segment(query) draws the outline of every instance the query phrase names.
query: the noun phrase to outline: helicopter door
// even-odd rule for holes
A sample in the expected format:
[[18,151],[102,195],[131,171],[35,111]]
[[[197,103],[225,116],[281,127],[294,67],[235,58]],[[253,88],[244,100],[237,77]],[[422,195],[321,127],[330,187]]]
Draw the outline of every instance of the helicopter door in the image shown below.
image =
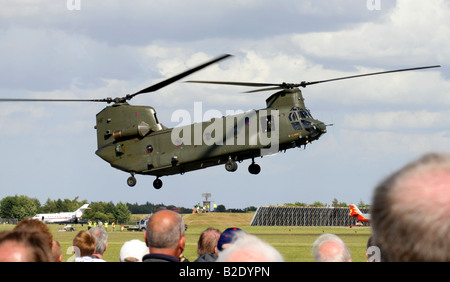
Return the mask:
[[159,145],[158,138],[155,138],[151,137],[153,138],[143,139],[147,141],[145,147],[145,160],[147,168],[149,171],[159,166],[159,157],[158,159],[159,151]]
[[271,121],[273,120],[273,116],[271,115],[266,115],[268,116],[264,116],[260,117],[260,121],[261,125],[260,126],[263,133],[267,133],[273,131],[271,130],[275,130],[275,124]]
[[178,158],[180,151],[180,147],[173,144],[171,138],[171,132],[167,131],[156,135],[152,138],[148,139],[149,141],[146,146],[147,158],[147,162],[149,169],[156,168],[160,168],[170,166],[175,166],[178,162]]

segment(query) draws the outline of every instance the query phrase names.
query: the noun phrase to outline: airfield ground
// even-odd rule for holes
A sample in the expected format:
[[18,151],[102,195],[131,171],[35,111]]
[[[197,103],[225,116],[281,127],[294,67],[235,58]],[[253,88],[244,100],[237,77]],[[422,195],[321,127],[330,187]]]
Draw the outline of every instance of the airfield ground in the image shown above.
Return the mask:
[[[194,261],[197,257],[196,250],[196,244],[200,234],[203,230],[209,227],[213,227],[223,230],[229,227],[237,227],[241,228],[247,232],[257,236],[273,246],[281,253],[287,262],[308,262],[313,261],[311,250],[311,245],[318,236],[324,233],[333,233],[339,236],[350,248],[352,255],[352,260],[356,262],[362,262],[366,261],[365,252],[367,241],[371,233],[371,227],[312,227],[290,226],[249,226],[254,213],[243,214],[229,213],[210,213],[206,214],[194,214],[182,215],[188,227],[186,234],[186,245],[184,254],[190,261]],[[143,232],[135,231],[120,231],[120,227],[116,227],[116,231],[112,232],[110,227],[108,227],[108,248],[104,255],[104,259],[109,262],[117,262],[118,260],[120,249],[124,242],[134,239],[144,240]],[[72,241],[77,232],[61,232],[57,230],[63,226],[51,224],[53,225],[48,225],[52,232],[55,240],[59,241],[62,247],[63,255],[63,261],[70,261],[72,257],[71,249]],[[14,225],[1,225],[0,231],[13,229]],[[75,225],[77,231],[82,230],[87,230],[87,226]],[[133,215],[134,218],[146,217],[144,215]]]

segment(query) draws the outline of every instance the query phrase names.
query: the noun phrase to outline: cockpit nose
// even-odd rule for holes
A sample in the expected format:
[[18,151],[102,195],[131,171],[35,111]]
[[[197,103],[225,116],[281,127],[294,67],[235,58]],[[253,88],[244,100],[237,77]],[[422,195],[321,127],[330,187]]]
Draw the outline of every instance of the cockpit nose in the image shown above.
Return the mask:
[[320,133],[322,134],[327,132],[327,128],[326,130],[327,125],[322,122],[318,122],[317,124],[316,122],[316,126],[318,130],[318,131],[322,132]]
[[318,140],[321,135],[327,132],[326,127],[326,126],[323,122],[319,121],[315,121],[317,122],[314,122],[313,127],[312,125],[313,131],[311,132],[311,136],[314,140]]

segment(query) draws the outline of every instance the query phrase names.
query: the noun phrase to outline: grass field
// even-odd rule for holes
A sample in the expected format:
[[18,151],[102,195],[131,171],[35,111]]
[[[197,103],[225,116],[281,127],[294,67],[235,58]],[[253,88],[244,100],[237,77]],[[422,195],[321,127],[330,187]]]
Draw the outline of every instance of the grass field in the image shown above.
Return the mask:
[[[338,235],[350,248],[352,255],[352,260],[356,262],[362,262],[366,261],[365,252],[367,241],[371,233],[371,228],[363,227],[350,228],[348,227],[305,227],[293,226],[273,227],[249,226],[254,213],[242,214],[220,213],[210,213],[206,214],[193,214],[183,215],[185,222],[188,226],[186,233],[186,245],[184,254],[190,261],[194,261],[197,257],[196,250],[196,244],[200,234],[203,230],[209,227],[213,227],[217,228],[221,231],[229,227],[238,227],[251,234],[255,235],[275,247],[283,256],[286,262],[306,262],[313,261],[311,253],[311,245],[318,236],[324,233],[332,233]],[[114,262],[118,261],[119,253],[123,243],[129,240],[134,239],[144,240],[143,232],[121,231],[117,227],[115,232],[111,232],[111,228],[108,228],[108,248],[104,255],[104,259],[109,262]],[[62,247],[63,255],[63,261],[67,261],[72,257],[71,250],[72,240],[77,232],[59,232],[60,225],[48,225],[52,232],[55,240],[59,241]],[[12,229],[15,226],[7,225],[1,225],[0,231]],[[76,225],[78,230],[87,230],[87,226]],[[141,217],[134,215],[137,218]]]

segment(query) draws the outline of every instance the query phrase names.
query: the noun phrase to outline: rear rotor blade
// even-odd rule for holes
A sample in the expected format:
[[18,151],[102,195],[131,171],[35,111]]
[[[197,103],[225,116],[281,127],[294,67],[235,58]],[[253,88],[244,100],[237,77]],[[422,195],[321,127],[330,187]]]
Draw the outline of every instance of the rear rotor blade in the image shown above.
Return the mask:
[[203,64],[188,70],[175,76],[141,90],[133,94],[126,95],[125,97],[110,98],[96,99],[32,99],[0,98],[0,102],[104,102],[109,103],[113,102],[116,103],[120,103],[125,102],[140,94],[152,92],[156,91],[191,74],[200,70],[210,65],[232,56],[233,55],[225,54]]
[[113,99],[111,98],[97,99],[44,99],[32,98],[28,99],[24,98],[0,98],[0,102],[105,102],[109,103],[113,101]]
[[133,94],[129,95],[126,96],[128,100],[140,94],[145,93],[153,92],[158,90],[168,85],[185,77],[206,67],[231,56],[232,55],[226,54],[217,58],[198,66],[188,70],[175,76],[170,78],[151,86],[141,90]]

